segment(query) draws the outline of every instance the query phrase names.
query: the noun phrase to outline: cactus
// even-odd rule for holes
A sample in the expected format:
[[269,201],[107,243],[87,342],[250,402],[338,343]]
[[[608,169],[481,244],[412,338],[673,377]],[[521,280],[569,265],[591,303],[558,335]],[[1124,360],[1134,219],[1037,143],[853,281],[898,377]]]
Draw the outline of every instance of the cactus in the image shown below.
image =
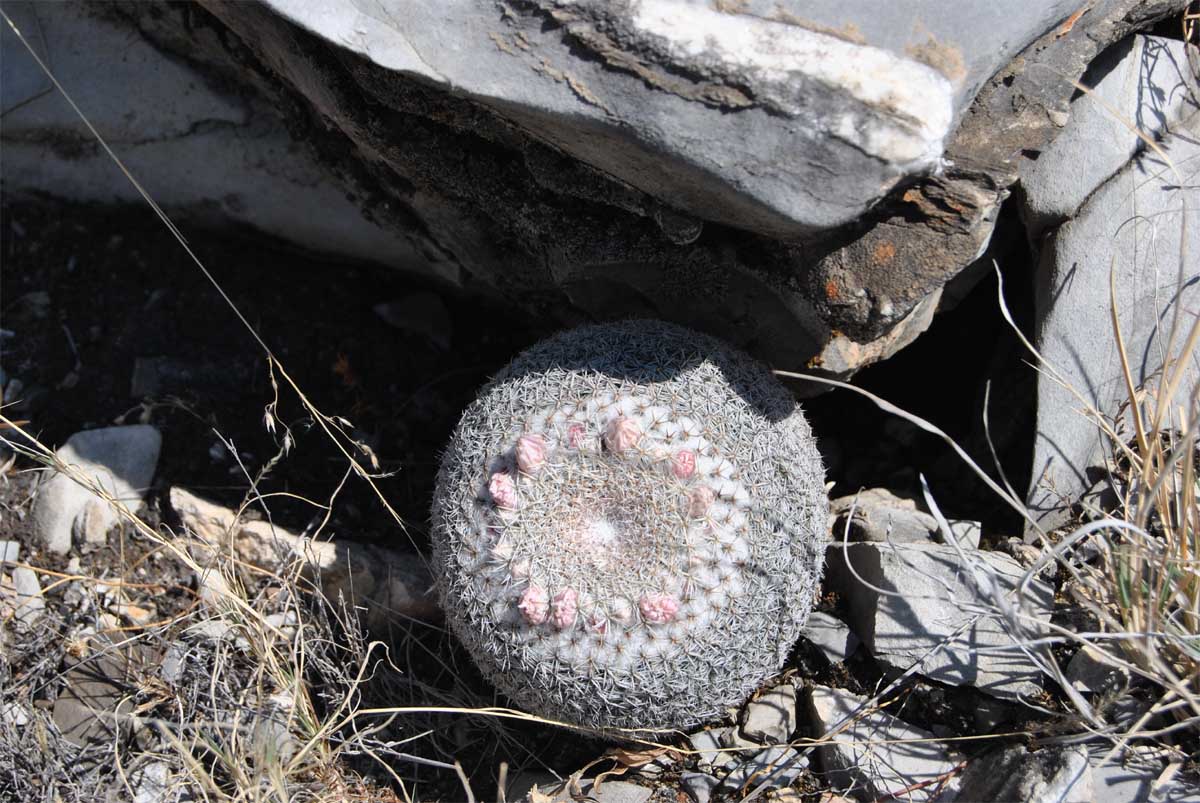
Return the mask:
[[828,509],[821,462],[809,427],[792,397],[764,367],[712,338],[662,322],[636,321],[580,328],[545,340],[523,353],[485,388],[465,412],[442,460],[433,507],[435,567],[447,620],[485,675],[520,706],[548,718],[606,731],[687,727],[723,714],[780,668],[808,615],[820,577]]

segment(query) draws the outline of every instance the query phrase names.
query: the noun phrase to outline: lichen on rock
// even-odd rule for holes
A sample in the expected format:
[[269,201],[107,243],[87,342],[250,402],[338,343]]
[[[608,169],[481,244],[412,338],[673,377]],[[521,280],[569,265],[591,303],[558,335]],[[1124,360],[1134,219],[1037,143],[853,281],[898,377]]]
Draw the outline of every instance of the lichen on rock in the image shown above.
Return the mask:
[[685,727],[711,718],[741,700],[779,669],[807,618],[820,577],[827,511],[821,463],[811,431],[794,399],[765,368],[712,338],[667,323],[637,321],[580,328],[544,341],[520,355],[466,410],[443,458],[433,505],[435,563],[446,617],[485,675],[517,703],[547,718],[604,730]]

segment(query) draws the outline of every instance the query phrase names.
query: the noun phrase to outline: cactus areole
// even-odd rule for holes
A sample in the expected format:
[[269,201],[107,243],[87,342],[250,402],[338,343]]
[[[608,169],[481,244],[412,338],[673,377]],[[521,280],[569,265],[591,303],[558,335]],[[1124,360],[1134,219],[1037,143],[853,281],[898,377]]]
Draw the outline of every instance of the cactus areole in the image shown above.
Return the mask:
[[610,732],[687,727],[720,715],[779,670],[807,617],[821,575],[827,508],[822,466],[810,428],[791,395],[763,366],[712,338],[662,322],[638,321],[580,328],[548,339],[521,354],[466,410],[442,461],[433,508],[435,559],[446,617],[486,677],[519,705],[544,717]]

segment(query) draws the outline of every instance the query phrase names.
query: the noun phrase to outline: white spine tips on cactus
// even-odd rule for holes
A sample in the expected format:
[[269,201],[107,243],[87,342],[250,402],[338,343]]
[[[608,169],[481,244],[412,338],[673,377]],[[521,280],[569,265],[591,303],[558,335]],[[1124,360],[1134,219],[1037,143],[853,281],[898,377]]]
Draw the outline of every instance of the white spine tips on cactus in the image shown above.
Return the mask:
[[574,589],[567,588],[554,595],[552,602],[552,611],[551,618],[553,626],[559,630],[566,630],[572,628],[576,620],[578,595]]
[[588,629],[597,634],[602,635],[606,634],[608,629],[608,618],[601,612],[598,611],[593,613],[588,617],[587,624]]
[[672,621],[678,613],[680,602],[678,598],[673,595],[660,593],[642,595],[638,603],[639,610],[644,621],[651,624],[660,624]]
[[682,480],[690,478],[696,472],[696,456],[693,451],[684,449],[677,452],[672,459],[672,470],[675,476]]
[[586,436],[586,429],[582,424],[576,423],[570,426],[567,431],[567,436],[566,440],[569,447],[575,449],[580,448]]
[[497,507],[507,510],[514,510],[517,505],[517,495],[515,483],[511,475],[505,472],[497,472],[492,475],[488,483],[488,491],[493,501]]
[[526,622],[531,625],[541,625],[547,621],[550,611],[549,598],[545,589],[537,585],[531,584],[523,593],[518,604],[518,608]]
[[631,604],[626,599],[618,598],[611,603],[611,618],[615,621],[621,624],[626,625],[633,621],[633,609]]
[[515,451],[518,468],[522,472],[528,474],[534,474],[542,468],[546,458],[546,444],[542,436],[535,434],[527,434],[518,439]]
[[609,422],[605,430],[604,437],[605,446],[611,451],[618,454],[627,451],[637,444],[642,435],[642,429],[636,421],[625,416],[620,416]]
[[705,517],[716,498],[715,492],[709,486],[701,486],[694,489],[689,496],[689,501],[688,512],[691,518],[698,519]]

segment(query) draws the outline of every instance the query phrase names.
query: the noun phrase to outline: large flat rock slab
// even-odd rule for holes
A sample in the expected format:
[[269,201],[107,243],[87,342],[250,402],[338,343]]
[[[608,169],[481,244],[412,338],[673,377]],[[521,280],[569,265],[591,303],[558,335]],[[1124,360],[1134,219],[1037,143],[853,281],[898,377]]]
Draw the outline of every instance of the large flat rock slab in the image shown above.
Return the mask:
[[[1018,646],[1018,641],[1037,637],[1037,620],[1048,621],[1053,605],[1053,588],[1034,578],[1019,595],[1015,593],[1025,572],[1012,558],[1000,553],[968,550],[962,553],[947,545],[861,543],[828,547],[826,589],[838,593],[848,605],[848,624],[882,665],[895,674],[917,665],[918,673],[942,683],[973,686],[993,696],[1012,699],[1038,693],[1042,672]],[[989,584],[1023,614],[1025,633],[1015,633],[991,593],[984,590]]]

